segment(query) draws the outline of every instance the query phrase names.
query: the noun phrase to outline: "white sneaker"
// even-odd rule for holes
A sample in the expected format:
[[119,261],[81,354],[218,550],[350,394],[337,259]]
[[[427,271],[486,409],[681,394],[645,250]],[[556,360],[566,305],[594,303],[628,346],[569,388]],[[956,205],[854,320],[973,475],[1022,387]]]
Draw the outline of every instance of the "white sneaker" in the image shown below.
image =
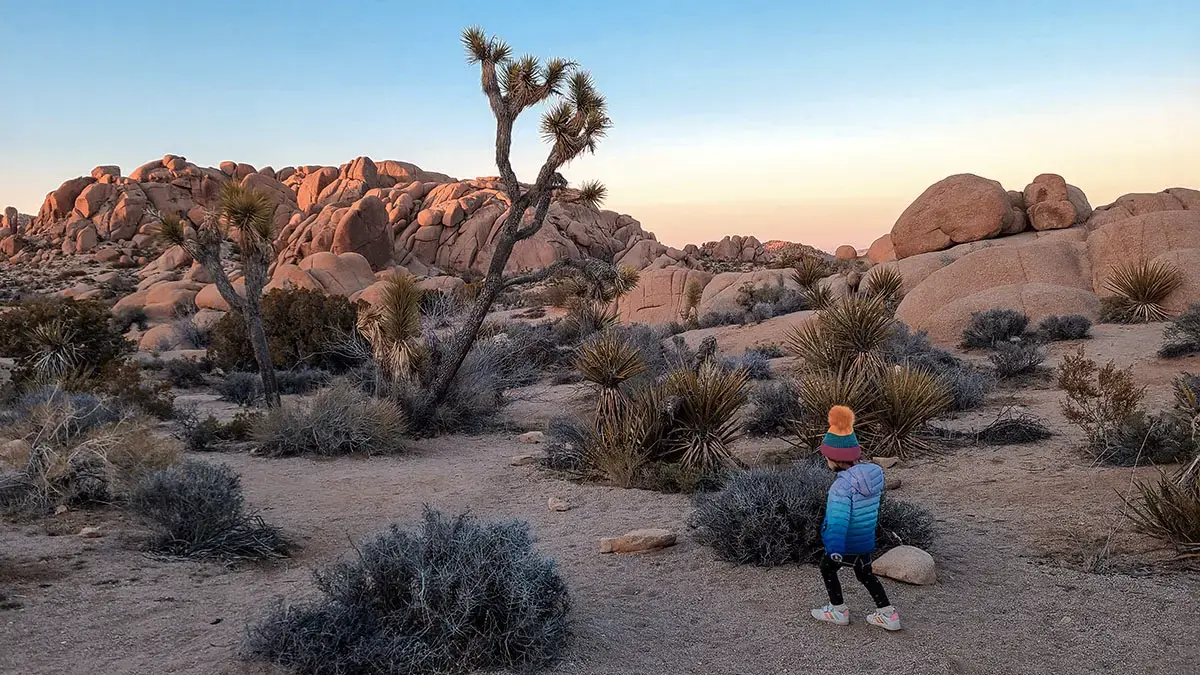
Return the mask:
[[866,616],[866,622],[870,625],[877,626],[889,631],[896,631],[901,630],[901,625],[900,618],[896,609],[891,606],[877,609]]
[[811,610],[812,617],[819,621],[827,622],[842,626],[850,624],[849,611],[845,604],[835,606],[826,604],[824,607]]

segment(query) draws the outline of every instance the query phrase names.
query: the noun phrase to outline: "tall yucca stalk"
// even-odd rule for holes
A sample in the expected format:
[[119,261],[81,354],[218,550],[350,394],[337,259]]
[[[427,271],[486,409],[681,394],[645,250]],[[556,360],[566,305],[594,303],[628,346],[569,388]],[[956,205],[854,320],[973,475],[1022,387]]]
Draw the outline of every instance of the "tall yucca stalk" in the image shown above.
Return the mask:
[[873,415],[875,430],[870,451],[873,455],[905,458],[931,449],[927,441],[917,435],[921,428],[931,420],[949,410],[953,401],[951,392],[943,380],[924,371],[903,366],[895,366],[885,369],[879,381],[877,405]]
[[[268,271],[275,257],[273,245],[273,222],[275,206],[269,195],[260,190],[245,187],[235,182],[227,182],[220,192],[217,209],[207,213],[204,221],[194,230],[176,213],[160,213],[159,236],[167,242],[181,247],[206,269],[221,295],[233,310],[243,315],[263,385],[264,399],[269,407],[278,407],[280,403],[274,368],[262,319],[261,296],[268,279]],[[245,297],[237,292],[222,264],[223,244],[227,238],[233,238],[240,246]]]
[[710,361],[696,370],[682,369],[672,372],[664,383],[664,393],[675,401],[668,447],[684,468],[697,472],[706,473],[722,467],[737,464],[729,449],[740,435],[741,427],[737,420],[737,412],[746,403],[748,374],[744,369],[727,370]]
[[1163,304],[1170,295],[1183,285],[1183,276],[1175,265],[1164,262],[1142,262],[1136,263],[1127,263],[1116,267],[1105,284],[1106,289],[1115,294],[1120,308],[1133,320],[1139,322],[1165,321],[1170,315]]
[[420,302],[422,293],[412,277],[405,275],[396,275],[386,281],[378,306],[360,311],[358,318],[358,329],[371,345],[374,360],[389,376],[394,383],[410,380],[418,374],[426,353],[421,332]]
[[639,351],[632,345],[611,333],[605,333],[598,338],[579,347],[574,365],[585,380],[597,386],[597,418],[604,420],[615,420],[625,398],[620,386],[630,379],[646,372],[647,367]]

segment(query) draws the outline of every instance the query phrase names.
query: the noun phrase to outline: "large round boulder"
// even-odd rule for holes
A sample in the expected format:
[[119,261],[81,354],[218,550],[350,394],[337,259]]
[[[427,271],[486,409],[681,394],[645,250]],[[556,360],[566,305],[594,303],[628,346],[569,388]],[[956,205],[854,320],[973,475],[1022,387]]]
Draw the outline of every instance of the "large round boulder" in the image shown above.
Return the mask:
[[675,268],[665,268],[645,271],[640,274],[638,283],[633,290],[618,301],[618,313],[620,320],[627,323],[663,324],[681,320],[681,312],[684,307],[686,287],[694,282],[704,286],[712,279],[712,275],[703,271]]
[[1107,281],[1116,267],[1150,260],[1172,251],[1200,248],[1200,210],[1162,210],[1108,222],[1093,230],[1087,240],[1092,267],[1092,284],[1094,292],[1103,293]]
[[999,182],[971,174],[957,174],[944,179],[929,187],[903,212],[892,229],[892,241],[897,257],[902,258],[945,249],[955,244],[980,240],[995,237],[1012,224],[1015,214],[1008,195]]

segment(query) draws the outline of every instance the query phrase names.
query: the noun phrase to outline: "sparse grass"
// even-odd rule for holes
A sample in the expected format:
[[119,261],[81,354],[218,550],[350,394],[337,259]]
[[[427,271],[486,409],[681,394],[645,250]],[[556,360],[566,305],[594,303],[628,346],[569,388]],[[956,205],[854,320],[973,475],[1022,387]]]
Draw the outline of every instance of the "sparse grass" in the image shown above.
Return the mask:
[[239,476],[229,466],[196,460],[190,460],[148,475],[134,490],[131,500],[131,508],[151,523],[157,532],[149,544],[152,552],[173,557],[206,559],[213,558],[229,561],[256,560],[287,557],[292,546],[278,529],[265,523],[260,516],[246,512]]
[[1175,265],[1163,262],[1143,262],[1118,265],[1105,283],[1105,288],[1114,294],[1113,308],[1130,322],[1139,323],[1162,321],[1171,316],[1163,304],[1172,293],[1182,286],[1184,277]]
[[254,438],[259,443],[258,452],[265,456],[372,454],[387,454],[403,450],[403,437],[407,430],[406,416],[402,408],[389,400],[373,398],[341,381],[320,392],[307,401],[271,410],[260,419],[254,431]]
[[963,332],[962,347],[970,349],[992,349],[998,345],[1022,337],[1028,326],[1028,317],[1024,313],[1008,309],[992,309],[973,313],[970,322]]
[[428,508],[418,530],[408,532],[396,526],[357,547],[355,556],[317,571],[314,576],[320,597],[293,605],[278,604],[250,626],[244,652],[248,658],[271,662],[298,673],[461,673],[498,670],[528,673],[546,668],[564,655],[573,637],[569,591],[553,560],[536,554],[528,525],[522,521],[482,522],[468,516],[449,517]]

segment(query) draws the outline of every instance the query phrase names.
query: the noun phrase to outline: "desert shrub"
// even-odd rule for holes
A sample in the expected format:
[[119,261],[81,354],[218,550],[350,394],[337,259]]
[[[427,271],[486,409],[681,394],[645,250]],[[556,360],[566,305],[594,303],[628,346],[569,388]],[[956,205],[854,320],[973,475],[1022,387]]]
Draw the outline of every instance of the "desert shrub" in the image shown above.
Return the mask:
[[935,375],[945,382],[950,389],[952,401],[951,410],[963,411],[975,408],[984,402],[993,385],[993,379],[990,373],[967,362],[944,350],[934,347],[924,331],[914,332],[904,323],[896,323],[883,347],[884,359],[889,364],[910,366]]
[[175,411],[174,403],[175,397],[171,390],[171,383],[164,381],[145,381],[140,368],[135,362],[123,362],[106,370],[95,386],[97,391],[117,399],[122,405],[134,407],[158,419],[167,420],[173,418]]
[[1108,302],[1108,315],[1115,320],[1132,323],[1142,323],[1166,320],[1170,316],[1163,304],[1170,295],[1183,285],[1184,277],[1176,266],[1166,262],[1147,262],[1121,264],[1113,269],[1105,285],[1106,290],[1114,294]]
[[759,354],[768,359],[780,358],[786,356],[786,353],[782,346],[777,343],[765,343],[767,344],[756,345],[745,349],[746,354],[755,353]]
[[750,394],[750,410],[744,422],[746,432],[753,435],[765,435],[779,432],[790,427],[803,411],[799,399],[798,387],[794,381],[789,379],[759,383]]
[[696,369],[680,369],[669,374],[663,384],[664,399],[670,403],[672,409],[668,435],[655,451],[653,458],[660,462],[677,463],[685,468],[704,473],[734,464],[729,448],[741,433],[737,421],[737,413],[745,403],[748,375],[744,370],[725,370],[708,363]]
[[31,449],[27,456],[6,458],[15,470],[0,477],[0,507],[43,513],[62,505],[69,506],[123,502],[144,475],[178,461],[181,452],[173,440],[157,437],[147,423],[137,418],[124,418],[92,428],[81,434],[62,433],[62,429],[69,424],[66,420],[80,414],[67,403],[48,403],[34,409],[27,421]]
[[20,423],[24,428],[38,430],[35,442],[50,442],[56,444],[70,443],[96,429],[119,421],[128,416],[128,412],[118,401],[89,392],[76,392],[66,391],[56,386],[45,386],[27,392],[18,399],[12,409],[11,423]]
[[963,332],[962,347],[972,349],[990,349],[1001,343],[1008,342],[1023,335],[1028,327],[1028,317],[1024,313],[1008,309],[991,309],[973,313],[970,322]]
[[163,365],[163,373],[167,381],[173,386],[179,388],[189,388],[204,385],[204,370],[199,362],[189,359],[177,358],[166,361]]
[[720,361],[723,369],[730,370],[744,369],[751,380],[771,380],[772,374],[768,359],[757,352],[747,352],[740,357],[732,356],[722,357]]
[[496,670],[531,672],[547,667],[564,654],[572,638],[569,591],[553,560],[536,554],[528,525],[520,521],[485,523],[465,515],[449,517],[427,508],[419,529],[412,533],[396,526],[356,548],[356,556],[317,571],[314,576],[321,597],[294,605],[277,605],[250,627],[245,649],[248,658],[268,661],[300,673],[461,673]]
[[[817,562],[823,551],[821,532],[828,490],[834,478],[834,473],[818,462],[806,462],[784,469],[754,469],[731,476],[719,491],[699,496],[689,523],[696,528],[696,540],[714,550],[719,558],[735,563],[765,566]],[[902,543],[927,548],[934,540],[933,519],[919,506],[885,498],[881,504],[879,526],[877,530],[877,551],[882,552]]]
[[309,393],[325,385],[331,380],[332,376],[329,372],[317,369],[302,368],[294,370],[282,370],[276,371],[276,381],[281,395],[300,395]]
[[1050,429],[1043,420],[1032,415],[1024,413],[1017,413],[1007,409],[1002,415],[975,434],[978,441],[990,445],[1004,445],[1029,443],[1047,439],[1053,435]]
[[24,383],[36,378],[54,380],[66,377],[90,377],[116,364],[133,349],[133,344],[123,337],[123,331],[119,331],[109,310],[97,300],[79,301],[67,298],[40,298],[25,301],[0,313],[0,353],[16,361],[12,376],[15,382]]
[[709,328],[730,325],[744,325],[746,322],[746,316],[745,312],[737,310],[728,310],[724,311],[710,312],[700,316],[698,324],[700,328]]
[[261,413],[238,413],[230,422],[222,422],[212,415],[200,418],[195,409],[191,408],[183,411],[178,417],[179,431],[177,435],[188,451],[195,452],[213,451],[221,443],[249,440],[256,425],[261,418]]
[[250,406],[256,403],[263,393],[261,380],[257,374],[249,372],[230,372],[216,383],[215,388],[222,398],[241,406]]
[[1040,339],[1047,341],[1060,341],[1085,339],[1091,336],[1092,321],[1083,315],[1069,315],[1059,316],[1055,315],[1047,317],[1040,322],[1036,333]]
[[211,342],[211,334],[209,329],[196,324],[193,316],[189,315],[172,321],[172,328],[175,335],[182,344],[194,349],[206,349]]
[[112,322],[115,331],[123,335],[135,326],[140,330],[147,330],[149,319],[143,307],[137,306],[131,306],[125,307],[113,313]]
[[1136,414],[1117,427],[1107,438],[1105,447],[1094,450],[1096,462],[1112,466],[1133,466],[1149,464],[1168,464],[1188,461],[1200,452],[1200,440],[1193,420],[1169,411],[1156,414]]
[[757,286],[747,283],[740,288],[737,300],[744,313],[748,312],[756,322],[806,309],[807,305],[804,293],[781,284]]
[[[337,372],[343,371],[354,364],[345,351],[337,347],[349,335],[355,335],[357,316],[356,309],[344,296],[328,295],[318,291],[298,289],[273,289],[262,298],[263,326],[268,338],[271,360],[277,368],[291,369],[301,365]],[[228,312],[212,329],[208,354],[214,365],[226,371],[237,370],[255,371],[257,367],[244,320],[239,312]]]
[[1195,303],[1171,321],[1164,330],[1163,336],[1164,342],[1158,353],[1161,358],[1175,358],[1192,354],[1200,353],[1200,303]]
[[590,435],[590,431],[587,425],[576,418],[563,416],[553,418],[548,422],[546,430],[547,442],[544,456],[541,460],[542,465],[550,469],[576,474],[583,474],[587,469],[587,459],[585,451]]
[[824,310],[833,305],[836,300],[832,287],[818,283],[803,289],[802,294],[805,303],[808,308],[812,310]]
[[1196,459],[1176,476],[1161,475],[1156,484],[1138,483],[1139,494],[1131,499],[1126,499],[1127,515],[1138,529],[1145,533],[1170,543],[1182,557],[1192,557],[1200,554],[1200,459]]
[[254,431],[254,438],[259,444],[259,453],[269,456],[311,455],[382,454],[403,450],[402,437],[408,429],[404,410],[390,400],[373,398],[342,381],[305,401],[268,411],[258,422]]
[[189,460],[146,476],[133,491],[130,501],[133,510],[151,523],[156,532],[150,543],[150,551],[174,557],[232,560],[254,560],[287,557],[291,544],[278,529],[265,523],[260,516],[246,512],[239,475],[227,465],[195,460]]
[[1010,378],[1030,373],[1038,369],[1045,360],[1047,355],[1044,349],[1032,342],[1007,342],[998,344],[989,357],[997,375],[1001,378]]
[[1136,425],[1145,414],[1141,407],[1146,388],[1135,385],[1131,366],[1120,370],[1112,360],[1102,367],[1086,357],[1081,347],[1075,355],[1065,355],[1058,371],[1058,385],[1068,397],[1060,404],[1067,421],[1079,427],[1086,435],[1088,448],[1097,459],[1104,459],[1108,454],[1112,439],[1118,430]]

